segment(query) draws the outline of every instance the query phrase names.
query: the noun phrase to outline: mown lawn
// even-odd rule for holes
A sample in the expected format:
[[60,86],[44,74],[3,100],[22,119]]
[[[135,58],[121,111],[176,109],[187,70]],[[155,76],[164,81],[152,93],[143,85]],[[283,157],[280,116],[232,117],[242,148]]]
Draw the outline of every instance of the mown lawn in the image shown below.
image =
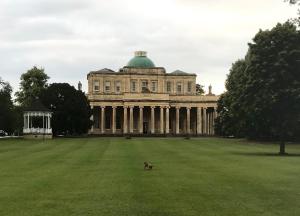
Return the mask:
[[[83,138],[81,139],[56,139],[48,141],[11,140],[0,140],[0,215],[7,216],[15,215],[30,216],[96,215],[115,216],[129,215],[178,216],[191,215],[195,216],[204,215],[212,216],[219,215],[237,216],[244,215],[278,215],[283,216],[300,215],[300,145],[287,145],[287,150],[292,156],[281,157],[277,156],[278,145],[268,144],[248,143],[243,140],[239,140],[212,138],[193,138],[189,140],[181,138],[135,138],[131,139],[117,138]],[[143,171],[143,161],[151,161],[154,165],[154,171]]]

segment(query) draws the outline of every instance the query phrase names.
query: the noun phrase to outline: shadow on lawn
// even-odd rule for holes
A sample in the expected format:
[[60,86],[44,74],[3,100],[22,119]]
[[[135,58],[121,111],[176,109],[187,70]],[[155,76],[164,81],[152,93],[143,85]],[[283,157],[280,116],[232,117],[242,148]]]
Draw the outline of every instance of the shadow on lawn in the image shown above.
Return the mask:
[[250,156],[263,156],[280,157],[300,157],[300,154],[296,153],[287,153],[283,155],[281,155],[278,153],[262,152],[230,152],[235,155]]

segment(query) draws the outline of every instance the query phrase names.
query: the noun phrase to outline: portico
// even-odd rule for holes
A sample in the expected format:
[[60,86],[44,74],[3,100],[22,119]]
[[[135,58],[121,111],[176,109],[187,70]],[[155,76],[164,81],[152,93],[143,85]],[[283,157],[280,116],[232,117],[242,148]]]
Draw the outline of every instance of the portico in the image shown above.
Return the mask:
[[91,132],[98,134],[134,134],[177,135],[214,135],[213,122],[213,116],[216,109],[215,107],[184,107],[163,105],[159,106],[147,105],[124,105],[126,106],[120,105],[110,106],[101,105],[99,106],[93,106],[93,119],[97,119],[92,127]]

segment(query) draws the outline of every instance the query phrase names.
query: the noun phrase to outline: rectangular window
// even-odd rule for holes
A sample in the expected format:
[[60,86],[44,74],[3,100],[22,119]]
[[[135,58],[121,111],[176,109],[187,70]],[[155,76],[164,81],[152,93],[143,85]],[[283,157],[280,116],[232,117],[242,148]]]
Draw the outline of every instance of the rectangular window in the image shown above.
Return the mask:
[[96,81],[94,81],[93,85],[94,91],[99,91],[100,89],[100,84],[98,80]]
[[192,91],[192,82],[190,80],[188,83],[187,90],[190,94]]
[[149,91],[148,86],[148,81],[147,80],[143,80],[142,83],[142,87],[141,91],[144,92],[148,92]]
[[166,84],[167,88],[166,86],[167,92],[171,92],[171,82],[169,81],[168,80]]
[[151,84],[151,90],[152,92],[156,92],[157,90],[157,81],[152,81]]
[[133,80],[131,82],[131,92],[136,92],[136,82],[137,81]]
[[182,92],[182,86],[181,82],[178,82],[177,85],[177,94],[181,94]]
[[110,92],[110,83],[111,85],[110,81],[105,81],[105,92]]
[[116,90],[115,88],[116,93],[120,93],[121,91],[121,82],[120,81],[116,81],[115,86]]

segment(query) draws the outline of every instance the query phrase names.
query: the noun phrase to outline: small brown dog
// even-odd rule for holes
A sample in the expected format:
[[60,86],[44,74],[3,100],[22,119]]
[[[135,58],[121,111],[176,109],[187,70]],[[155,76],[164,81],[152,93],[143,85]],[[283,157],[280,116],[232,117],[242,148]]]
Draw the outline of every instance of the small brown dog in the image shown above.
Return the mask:
[[152,170],[153,166],[153,165],[147,162],[144,162],[144,170]]

